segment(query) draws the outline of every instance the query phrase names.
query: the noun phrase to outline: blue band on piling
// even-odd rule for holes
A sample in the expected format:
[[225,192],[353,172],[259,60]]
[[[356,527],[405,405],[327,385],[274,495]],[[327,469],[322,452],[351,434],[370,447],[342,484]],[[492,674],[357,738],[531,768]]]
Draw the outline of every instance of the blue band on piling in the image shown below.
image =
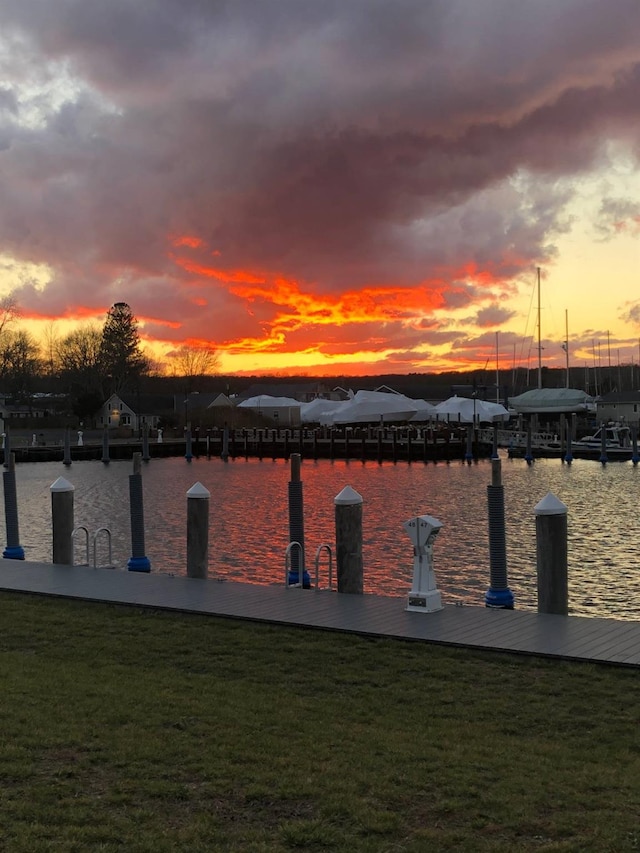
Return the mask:
[[[290,571],[288,577],[288,585],[297,585],[299,582],[299,575],[298,571]],[[309,573],[305,570],[302,575],[303,579],[303,589],[311,589],[311,579]]]
[[496,589],[489,588],[485,595],[485,606],[488,607],[504,609],[514,609],[514,596],[509,588],[496,590]]
[[146,557],[132,557],[128,560],[127,567],[129,571],[143,572],[148,573],[150,572],[150,560]]
[[15,546],[8,546],[4,549],[2,557],[6,559],[25,560],[25,553],[23,548],[19,545]]

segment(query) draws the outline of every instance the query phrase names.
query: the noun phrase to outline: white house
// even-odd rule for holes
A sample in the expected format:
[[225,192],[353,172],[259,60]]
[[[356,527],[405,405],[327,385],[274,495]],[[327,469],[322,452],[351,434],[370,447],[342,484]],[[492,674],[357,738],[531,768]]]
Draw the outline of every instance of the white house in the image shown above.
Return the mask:
[[143,428],[145,424],[155,430],[164,413],[171,411],[173,402],[172,397],[164,397],[141,395],[126,395],[126,397],[114,393],[106,400],[101,409],[98,421],[99,426],[111,429],[121,428],[129,428],[135,431]]

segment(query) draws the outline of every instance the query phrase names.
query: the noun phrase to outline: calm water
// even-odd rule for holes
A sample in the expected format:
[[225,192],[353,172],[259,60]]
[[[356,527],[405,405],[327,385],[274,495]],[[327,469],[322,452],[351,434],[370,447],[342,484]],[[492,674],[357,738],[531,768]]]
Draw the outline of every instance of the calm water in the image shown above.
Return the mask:
[[[488,532],[486,487],[491,481],[491,462],[445,464],[353,462],[323,460],[302,462],[307,563],[312,565],[317,546],[334,542],[334,497],[348,484],[363,496],[365,592],[404,596],[411,585],[413,551],[401,524],[414,515],[431,514],[445,524],[435,542],[434,559],[437,583],[445,603],[483,604],[489,576]],[[530,468],[524,461],[503,459],[502,468],[506,510],[508,575],[518,609],[536,608],[535,504],[550,490],[569,507],[570,612],[640,619],[640,521],[637,509],[640,471],[629,463],[601,464],[578,460],[568,467],[557,460],[537,460]],[[186,491],[198,480],[210,491],[210,576],[267,584],[283,582],[288,529],[287,483],[290,477],[289,463],[281,461],[199,459],[188,463],[182,458],[154,460],[143,467],[146,549],[153,571],[183,574],[186,566]],[[112,461],[108,466],[95,462],[76,462],[68,469],[59,462],[21,464],[16,469],[21,542],[28,561],[51,561],[51,484],[61,475],[75,485],[75,523],[92,531],[104,525],[112,530],[114,563],[123,568],[131,554],[128,479],[133,463]],[[84,562],[84,555],[78,551],[77,562]]]

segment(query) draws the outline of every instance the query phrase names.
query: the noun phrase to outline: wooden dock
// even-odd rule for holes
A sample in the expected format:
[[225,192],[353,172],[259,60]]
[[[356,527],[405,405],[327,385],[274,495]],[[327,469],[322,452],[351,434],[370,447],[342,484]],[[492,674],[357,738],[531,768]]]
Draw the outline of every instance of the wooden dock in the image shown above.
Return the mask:
[[[288,459],[292,453],[299,453],[305,459],[342,459],[415,462],[450,461],[464,459],[467,449],[466,430],[455,426],[437,431],[414,428],[318,428],[231,429],[225,442],[223,429],[215,429],[194,432],[190,446],[192,456],[221,457],[226,450],[230,458]],[[64,460],[64,449],[62,443],[51,444],[41,443],[32,445],[22,436],[13,439],[10,450],[16,463]],[[162,443],[150,441],[147,447],[149,459],[187,455],[186,437],[165,436]],[[108,458],[114,460],[131,459],[135,452],[144,452],[142,439],[110,439],[108,446]],[[82,446],[72,445],[68,448],[71,461],[102,460],[105,453],[102,440],[86,440]],[[473,458],[488,457],[491,452],[490,444],[474,441],[473,446]]]
[[210,579],[200,580],[162,574],[147,574],[82,566],[64,566],[0,559],[0,590],[143,607],[338,631],[378,637],[388,637],[460,647],[640,667],[640,621],[539,614],[532,611],[494,610],[476,606],[445,606],[443,610],[429,614],[406,612],[404,598],[370,595],[347,595],[327,590],[304,590],[282,586],[264,586]]

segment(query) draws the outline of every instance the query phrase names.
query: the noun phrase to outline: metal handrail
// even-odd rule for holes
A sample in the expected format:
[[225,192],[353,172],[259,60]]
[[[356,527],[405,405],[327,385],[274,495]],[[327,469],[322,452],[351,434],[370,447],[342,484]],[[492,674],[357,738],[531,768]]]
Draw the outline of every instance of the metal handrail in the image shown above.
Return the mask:
[[85,565],[89,566],[89,534],[88,530],[86,526],[80,525],[73,529],[72,534],[72,544],[77,533],[83,532],[85,535],[85,543],[86,559],[86,563],[78,565]]
[[328,585],[328,589],[333,589],[333,557],[331,548],[328,544],[324,543],[317,548],[315,556],[315,585],[316,589],[319,589],[319,570],[320,558],[323,551],[328,552],[328,566],[329,572]]
[[[305,568],[304,551],[300,542],[296,541],[291,541],[287,546],[285,554],[285,585],[287,588],[296,587],[303,588],[303,580]],[[296,584],[289,584],[289,575],[291,567],[291,553],[296,546],[299,550],[300,554],[300,564],[298,570],[299,582]]]
[[92,534],[93,554],[93,568],[97,568],[97,541],[100,533],[107,533],[108,555],[108,564],[103,568],[113,568],[111,530],[106,527],[100,527]]

